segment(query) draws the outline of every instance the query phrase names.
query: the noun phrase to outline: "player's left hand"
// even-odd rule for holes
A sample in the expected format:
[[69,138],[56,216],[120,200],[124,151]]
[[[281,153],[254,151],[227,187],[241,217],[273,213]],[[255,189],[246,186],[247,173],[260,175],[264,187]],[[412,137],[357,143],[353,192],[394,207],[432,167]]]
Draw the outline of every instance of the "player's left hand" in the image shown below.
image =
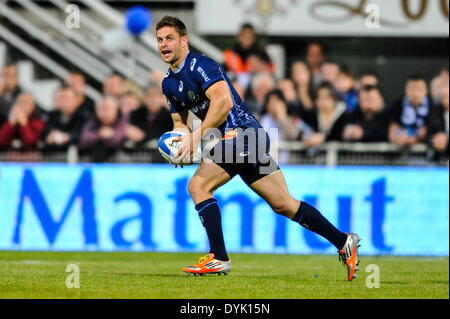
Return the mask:
[[194,150],[198,148],[199,144],[199,143],[195,137],[194,133],[190,133],[192,134],[187,134],[176,138],[172,141],[180,142],[181,140],[182,145],[180,146],[177,158],[176,157],[177,162],[182,163],[189,163],[193,161],[193,158]]

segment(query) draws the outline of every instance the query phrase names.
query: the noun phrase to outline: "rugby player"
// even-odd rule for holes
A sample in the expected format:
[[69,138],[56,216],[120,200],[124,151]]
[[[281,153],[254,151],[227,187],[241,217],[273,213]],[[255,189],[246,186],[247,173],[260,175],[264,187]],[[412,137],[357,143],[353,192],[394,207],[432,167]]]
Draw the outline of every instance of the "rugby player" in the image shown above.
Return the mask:
[[[290,195],[282,172],[269,153],[270,144],[268,136],[258,121],[249,111],[234,88],[221,66],[206,56],[189,51],[188,35],[185,24],[176,17],[166,16],[156,25],[158,49],[163,61],[169,65],[169,69],[163,81],[162,88],[170,106],[175,131],[183,131],[187,133],[176,140],[181,144],[177,159],[184,163],[191,162],[194,152],[211,131],[220,131],[221,139],[212,148],[201,162],[189,183],[188,190],[192,198],[208,237],[210,246],[209,254],[199,259],[196,264],[181,269],[188,274],[200,275],[211,274],[227,274],[231,269],[231,261],[226,250],[223,235],[220,209],[213,195],[216,190],[237,175],[254,191],[269,204],[273,211],[286,217],[315,233],[325,238],[338,249],[339,257],[347,269],[347,277],[350,282],[355,276],[359,262],[358,258],[359,236],[353,233],[343,233],[333,226],[320,212],[310,205],[294,198]],[[202,122],[198,128],[191,130],[188,123],[188,110],[196,115]]]

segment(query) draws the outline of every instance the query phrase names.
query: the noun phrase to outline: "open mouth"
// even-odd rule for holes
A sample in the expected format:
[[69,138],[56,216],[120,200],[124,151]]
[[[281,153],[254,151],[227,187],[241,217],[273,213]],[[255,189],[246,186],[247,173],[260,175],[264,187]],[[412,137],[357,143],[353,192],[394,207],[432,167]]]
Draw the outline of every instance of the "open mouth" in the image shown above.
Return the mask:
[[173,51],[167,50],[162,50],[161,52],[164,57],[167,58],[172,52]]

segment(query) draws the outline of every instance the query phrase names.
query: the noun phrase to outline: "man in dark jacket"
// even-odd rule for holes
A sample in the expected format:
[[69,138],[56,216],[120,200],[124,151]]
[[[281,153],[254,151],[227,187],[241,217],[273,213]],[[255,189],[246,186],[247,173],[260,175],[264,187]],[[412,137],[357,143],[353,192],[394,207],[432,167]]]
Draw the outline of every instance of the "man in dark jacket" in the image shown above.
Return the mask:
[[166,103],[159,87],[152,86],[147,89],[144,101],[146,107],[142,107],[132,112],[129,120],[131,125],[139,129],[144,133],[139,140],[135,140],[135,142],[141,142],[159,138],[164,133],[171,130],[173,126],[171,115],[169,110],[165,105]]
[[48,149],[59,150],[65,150],[70,145],[78,143],[82,127],[87,121],[85,115],[79,107],[79,104],[76,95],[73,90],[67,87],[64,87],[56,92],[54,99],[54,105],[55,109],[48,114],[45,123],[45,129],[43,135],[44,140]]
[[348,117],[348,123],[345,127],[343,134],[343,139],[346,141],[374,142],[386,142],[388,138],[388,115],[384,107],[383,97],[377,88],[368,86],[361,89],[359,96],[360,104]]

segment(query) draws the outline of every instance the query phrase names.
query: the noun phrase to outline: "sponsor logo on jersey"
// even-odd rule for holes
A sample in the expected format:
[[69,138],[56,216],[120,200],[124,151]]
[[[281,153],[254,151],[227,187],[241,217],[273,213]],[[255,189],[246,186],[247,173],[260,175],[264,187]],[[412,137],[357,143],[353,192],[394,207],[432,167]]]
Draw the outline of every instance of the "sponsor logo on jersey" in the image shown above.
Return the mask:
[[188,97],[189,101],[193,103],[198,102],[199,98],[198,94],[197,96],[193,91],[188,91]]
[[195,106],[190,110],[196,114],[208,107],[210,103],[208,102],[210,101],[204,101],[201,105]]
[[193,58],[190,64],[190,70],[193,71],[197,60],[196,59],[195,57],[194,60]]
[[182,81],[180,81],[179,90],[180,93],[181,91],[182,93],[183,89],[184,86]]
[[204,70],[199,66],[197,69],[197,70],[202,76],[205,81],[205,82],[209,82],[210,80],[210,79]]

